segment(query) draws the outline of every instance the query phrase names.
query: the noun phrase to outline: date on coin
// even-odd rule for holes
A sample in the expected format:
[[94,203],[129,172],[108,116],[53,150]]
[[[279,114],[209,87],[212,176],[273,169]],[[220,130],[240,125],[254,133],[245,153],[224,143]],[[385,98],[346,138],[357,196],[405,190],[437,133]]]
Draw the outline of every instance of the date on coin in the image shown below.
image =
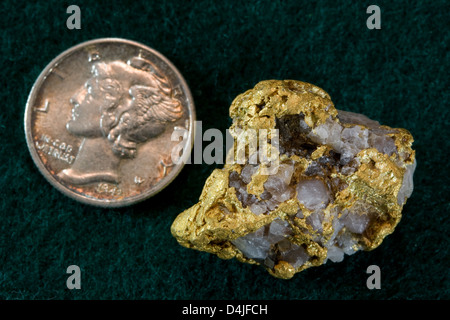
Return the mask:
[[[25,132],[30,153],[39,170],[50,183],[64,194],[85,203],[105,207],[119,207],[133,204],[153,196],[171,183],[181,170],[185,159],[173,163],[171,159],[172,149],[181,142],[171,142],[171,134],[177,126],[186,129],[189,134],[183,141],[183,149],[190,151],[192,147],[195,109],[190,91],[183,77],[173,64],[160,53],[142,44],[132,41],[114,38],[103,38],[82,43],[63,52],[44,69],[36,81],[29,95],[25,112]],[[183,157],[188,157],[190,152],[184,152]]]

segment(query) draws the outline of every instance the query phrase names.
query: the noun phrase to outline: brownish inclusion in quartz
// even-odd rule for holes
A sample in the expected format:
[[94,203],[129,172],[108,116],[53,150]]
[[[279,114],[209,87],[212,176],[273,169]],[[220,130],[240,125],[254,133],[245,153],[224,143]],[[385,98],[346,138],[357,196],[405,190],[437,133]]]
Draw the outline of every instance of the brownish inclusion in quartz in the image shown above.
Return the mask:
[[279,166],[276,174],[267,174],[266,163],[253,160],[248,147],[245,164],[227,163],[224,168],[214,170],[206,182],[198,203],[181,213],[172,224],[171,231],[180,244],[186,247],[212,253],[223,259],[235,258],[243,262],[262,265],[273,276],[286,279],[307,268],[324,264],[328,261],[337,262],[359,250],[371,250],[379,246],[385,237],[392,232],[401,219],[402,208],[413,189],[413,174],[416,166],[415,153],[411,148],[413,138],[407,130],[387,127],[362,115],[336,109],[327,93],[317,86],[294,80],[271,80],[260,82],[252,89],[236,97],[230,108],[230,115],[233,120],[230,130],[237,145],[242,137],[239,130],[278,129]]

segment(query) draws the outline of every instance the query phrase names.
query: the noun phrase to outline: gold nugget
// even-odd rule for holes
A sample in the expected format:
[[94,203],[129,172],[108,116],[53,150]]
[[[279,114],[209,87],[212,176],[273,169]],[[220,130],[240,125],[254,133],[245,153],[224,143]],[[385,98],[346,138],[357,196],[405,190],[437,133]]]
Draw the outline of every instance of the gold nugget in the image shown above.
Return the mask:
[[[233,121],[230,131],[235,140],[235,148],[231,148],[224,168],[214,170],[206,182],[198,203],[181,213],[172,224],[171,231],[180,244],[186,247],[212,253],[223,259],[236,258],[240,261],[264,266],[272,276],[287,279],[307,268],[324,264],[329,260],[337,262],[359,250],[371,250],[379,246],[385,237],[392,232],[401,219],[401,209],[413,191],[413,174],[416,166],[415,153],[411,148],[413,138],[407,130],[381,125],[363,115],[336,109],[327,93],[317,86],[294,80],[269,80],[258,83],[255,88],[237,96],[230,107],[230,115]],[[259,149],[255,152],[250,146],[249,132],[265,132],[271,157],[261,157],[262,140],[257,140]],[[235,161],[240,153],[236,151],[242,143],[249,145],[244,149],[245,161]]]

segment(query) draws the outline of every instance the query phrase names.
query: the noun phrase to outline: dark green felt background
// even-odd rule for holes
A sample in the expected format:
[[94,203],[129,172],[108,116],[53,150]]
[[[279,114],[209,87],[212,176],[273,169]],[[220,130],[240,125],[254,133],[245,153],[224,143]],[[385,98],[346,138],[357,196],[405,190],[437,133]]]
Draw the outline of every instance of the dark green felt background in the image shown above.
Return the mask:
[[[34,2],[2,1],[0,7],[1,60],[0,165],[0,299],[399,299],[449,299],[449,134],[449,1],[376,1],[382,11],[382,30],[367,30],[367,7],[373,2],[349,1],[199,1],[135,1],[130,3],[115,1],[50,1]],[[264,79],[297,79],[318,85],[330,94],[337,108],[362,113],[387,125],[407,128],[414,135],[418,161],[414,193],[404,208],[404,216],[393,234],[387,237],[380,247],[371,252],[361,252],[346,258],[344,262],[308,269],[288,281],[274,278],[260,267],[220,259],[216,256],[180,247],[170,233],[170,226],[177,214],[197,201],[205,180],[216,166],[187,165],[173,183],[158,195],[140,204],[121,209],[102,209],[80,204],[64,196],[47,183],[34,164],[27,150],[23,127],[23,116],[28,93],[42,69],[61,52],[78,43],[100,37],[121,37],[141,42],[161,52],[177,66],[189,84],[196,104],[198,119],[203,121],[203,129],[218,128],[224,132],[229,125],[228,108],[234,97]],[[71,4],[78,4],[82,11],[82,30],[66,29],[66,7]],[[66,268],[74,263],[82,269],[82,290],[66,289]],[[366,268],[372,264],[380,266],[382,274],[381,290],[368,290]]]

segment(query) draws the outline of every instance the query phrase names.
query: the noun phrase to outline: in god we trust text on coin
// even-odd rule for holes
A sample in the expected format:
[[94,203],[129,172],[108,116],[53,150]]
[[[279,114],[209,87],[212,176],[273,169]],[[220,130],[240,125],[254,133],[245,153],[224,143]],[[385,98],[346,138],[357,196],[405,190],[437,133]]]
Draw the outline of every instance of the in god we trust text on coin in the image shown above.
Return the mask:
[[[105,38],[82,43],[62,53],[45,68],[33,86],[27,102],[25,114],[25,130],[28,146],[33,159],[40,171],[51,184],[68,196],[85,203],[107,207],[118,207],[132,204],[152,196],[168,185],[180,171],[186,161],[173,162],[171,156],[172,148],[180,142],[171,142],[171,135],[175,128],[184,128],[189,134],[184,141],[186,151],[192,148],[195,109],[190,91],[181,74],[169,60],[156,51],[139,43],[123,39]],[[183,157],[189,157],[189,152],[183,152]]]

